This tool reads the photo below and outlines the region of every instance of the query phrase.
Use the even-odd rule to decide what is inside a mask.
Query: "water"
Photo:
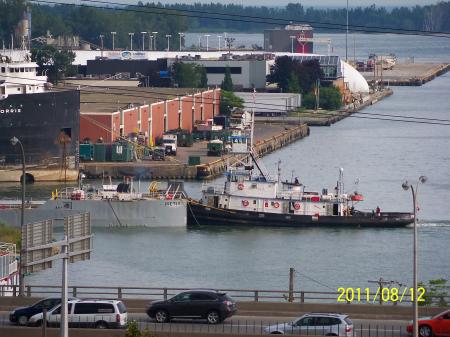
[[[348,57],[351,61],[354,58],[363,60],[368,58],[369,54],[374,53],[382,55],[393,53],[397,56],[400,62],[404,62],[408,59],[413,58],[415,62],[448,62],[450,53],[450,42],[448,38],[389,34],[374,34],[350,33],[348,36]],[[192,45],[196,49],[200,36],[202,48],[206,48],[206,38],[204,35],[209,34],[208,44],[210,48],[218,49],[219,41],[218,35],[221,35],[221,45],[223,51],[224,47],[223,34],[213,33],[187,33],[185,37],[185,45],[190,48]],[[227,35],[235,39],[233,47],[245,46],[247,48],[251,48],[255,44],[261,47],[264,45],[264,34],[229,33]],[[340,56],[345,58],[345,34],[315,33],[314,37],[325,39],[331,39],[331,54]],[[314,43],[314,53],[328,55],[328,45],[323,43]]]
[[[366,287],[370,285],[367,281],[381,277],[412,285],[412,228],[394,229],[333,229],[247,228],[241,229],[220,227],[215,228],[163,229],[110,229],[94,228],[94,250],[91,261],[79,262],[69,266],[70,285],[117,285],[159,287],[214,287],[248,289],[287,289],[289,268],[293,267],[298,271],[296,289],[333,291],[340,287]],[[411,193],[402,190],[401,183],[405,178],[415,182],[422,173],[428,176],[429,182],[419,186],[420,223],[419,234],[419,281],[441,278],[450,279],[450,186],[450,127],[352,118],[348,118],[330,127],[312,128],[310,136],[264,158],[264,165],[274,173],[276,161],[281,158],[283,179],[290,179],[297,176],[310,189],[332,188],[336,182],[339,168],[343,166],[347,192],[356,189],[367,197],[361,209],[373,209],[378,205],[384,211],[407,211],[412,209]],[[394,95],[375,105],[362,112],[449,119],[450,103],[448,96],[450,85],[450,74],[446,74],[421,87],[394,87]],[[56,263],[54,268],[28,276],[26,281],[33,284],[57,284],[60,279],[60,264]],[[47,197],[58,185],[36,184],[28,187],[29,194],[37,198]],[[0,187],[3,196],[20,197],[20,185],[8,184]],[[448,53],[429,54],[417,49],[416,59],[448,60]],[[200,182],[186,182],[186,188],[191,196],[198,198],[200,194]],[[358,177],[360,182],[356,187],[353,182]],[[142,187],[147,188],[149,183],[143,183]],[[372,45],[378,45],[375,37]]]

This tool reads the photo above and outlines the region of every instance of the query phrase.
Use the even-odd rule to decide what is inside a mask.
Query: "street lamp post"
[[[157,50],[157,42],[156,38],[158,33],[159,32],[155,31],[153,33],[152,31],[153,37],[153,50]]]
[[[291,54],[295,53],[294,52],[294,41],[296,37],[297,36],[292,36],[292,35],[290,36],[291,42]]]
[[[143,32],[145,31],[141,32],[142,36],[142,51],[146,50],[145,49],[145,36],[147,33],[148,32]]]
[[[209,37],[210,35],[209,34],[205,34],[206,40],[206,51],[209,51]]]
[[[150,35],[149,33],[149,50],[153,51],[151,50],[153,50],[153,40],[152,42],[153,38],[153,35]]]
[[[169,34],[166,35],[167,41],[167,51],[170,51],[170,38],[173,36]]]
[[[184,37],[184,33],[180,32],[178,33],[179,35],[179,51],[183,50],[182,49],[182,37]]]
[[[133,39],[134,33],[131,32],[127,34],[130,36],[130,49],[132,52],[133,48]]]
[[[115,38],[116,32],[114,31],[115,32],[111,32],[112,36],[112,49],[114,52],[115,48]]]
[[[103,57],[104,42],[103,38],[104,40],[104,36],[105,35],[101,34],[99,36],[101,43],[101,57]]]
[[[14,146],[19,144],[21,150],[22,158],[22,187],[21,210],[21,230],[24,225],[24,219],[25,197],[25,191],[26,175],[25,158],[25,154],[24,150],[23,145],[18,138],[14,136],[10,139],[10,143]],[[24,284],[24,268],[23,264],[24,254],[24,243],[22,243],[20,251],[19,277],[19,295],[24,296],[25,285]]]
[[[418,276],[417,245],[418,247],[417,232],[417,219],[416,215],[417,209],[417,198],[419,182],[423,184],[427,181],[427,176],[420,176],[415,188],[415,190],[413,185],[406,181],[402,184],[402,188],[406,191],[406,190],[411,189],[413,201],[414,230],[413,235],[413,297],[413,337],[418,337],[418,302],[417,300]]]
[[[218,45],[218,51],[221,51],[221,40],[222,36],[220,35],[216,36],[218,37],[218,42],[219,40]]]

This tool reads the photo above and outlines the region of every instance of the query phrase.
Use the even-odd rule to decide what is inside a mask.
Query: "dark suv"
[[[236,313],[236,305],[233,299],[224,293],[208,290],[193,290],[181,293],[168,300],[158,301],[152,302],[146,311],[149,317],[153,318],[160,323],[166,322],[173,318],[195,318],[206,319],[209,324],[217,324]]]
[[[49,297],[38,302],[30,306],[17,308],[11,312],[9,318],[12,323],[16,323],[19,325],[27,325],[30,317],[43,312],[44,309],[49,310],[61,303],[61,297]],[[71,301],[76,298],[70,298]]]

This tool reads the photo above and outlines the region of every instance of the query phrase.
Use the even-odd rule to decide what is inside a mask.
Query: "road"
[[[241,334],[263,334],[264,327],[276,324],[282,324],[293,320],[297,317],[251,316],[247,316],[237,315],[227,319],[222,324],[214,325],[209,325],[204,321],[176,320],[169,323],[161,324],[157,323],[149,318],[146,314],[139,314],[133,313],[128,315],[128,321],[137,320],[141,329],[147,328],[151,331],[192,332],[218,333]],[[407,337],[406,329],[407,321],[399,320],[355,319],[353,321],[354,325],[353,336],[358,337]],[[0,314],[0,327],[11,326],[8,318],[9,312],[2,311]],[[315,332],[313,329],[307,331],[305,335],[322,335],[322,331]]]

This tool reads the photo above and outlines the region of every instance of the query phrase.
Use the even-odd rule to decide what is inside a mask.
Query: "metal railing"
[[[353,303],[393,305],[411,305],[411,300],[410,296],[405,296],[400,301],[400,296],[396,301],[390,298],[382,297],[383,291],[373,291],[351,301],[339,299],[343,292],[325,291],[303,291],[275,290],[253,289],[215,289],[207,288],[216,291],[225,292],[238,301],[261,302],[269,301],[276,302],[289,302],[289,298],[292,298],[294,303],[340,303],[349,304]],[[75,297],[86,298],[99,297],[97,298],[132,299],[167,299],[183,291],[192,290],[193,288],[146,287],[108,286],[81,286],[73,285],[68,287],[69,295]],[[25,296],[30,297],[45,297],[55,295],[59,295],[61,291],[61,286],[57,285],[26,285],[25,290]],[[425,305],[430,306],[445,303],[450,303],[450,293],[445,295],[426,296],[427,301]],[[8,292],[10,296],[19,296],[19,285],[0,285],[0,294]]]
[[[409,336],[406,325],[401,323],[385,324],[357,324],[349,325],[345,324],[326,326],[299,326],[281,319],[277,321],[273,320],[239,319],[229,318],[217,324],[209,324],[204,320],[192,320],[180,319],[165,323],[158,323],[147,317],[135,317],[131,314],[128,314],[128,324],[136,322],[138,329],[142,331],[147,331],[151,333],[163,332],[170,333],[197,333],[243,335],[263,335],[280,332],[284,334],[299,336],[322,336],[337,335],[347,337],[405,337]],[[69,328],[88,328],[92,329],[99,328],[124,328],[127,326],[120,326],[115,320],[114,314],[110,315],[104,315],[96,314],[79,316],[75,314],[69,315]],[[53,318],[51,314],[47,323],[47,327],[59,327],[60,319],[59,314]],[[0,320],[0,328],[12,326],[12,324],[6,320]],[[43,321],[33,322],[29,326],[41,326]],[[28,329],[26,326],[22,329]]]

